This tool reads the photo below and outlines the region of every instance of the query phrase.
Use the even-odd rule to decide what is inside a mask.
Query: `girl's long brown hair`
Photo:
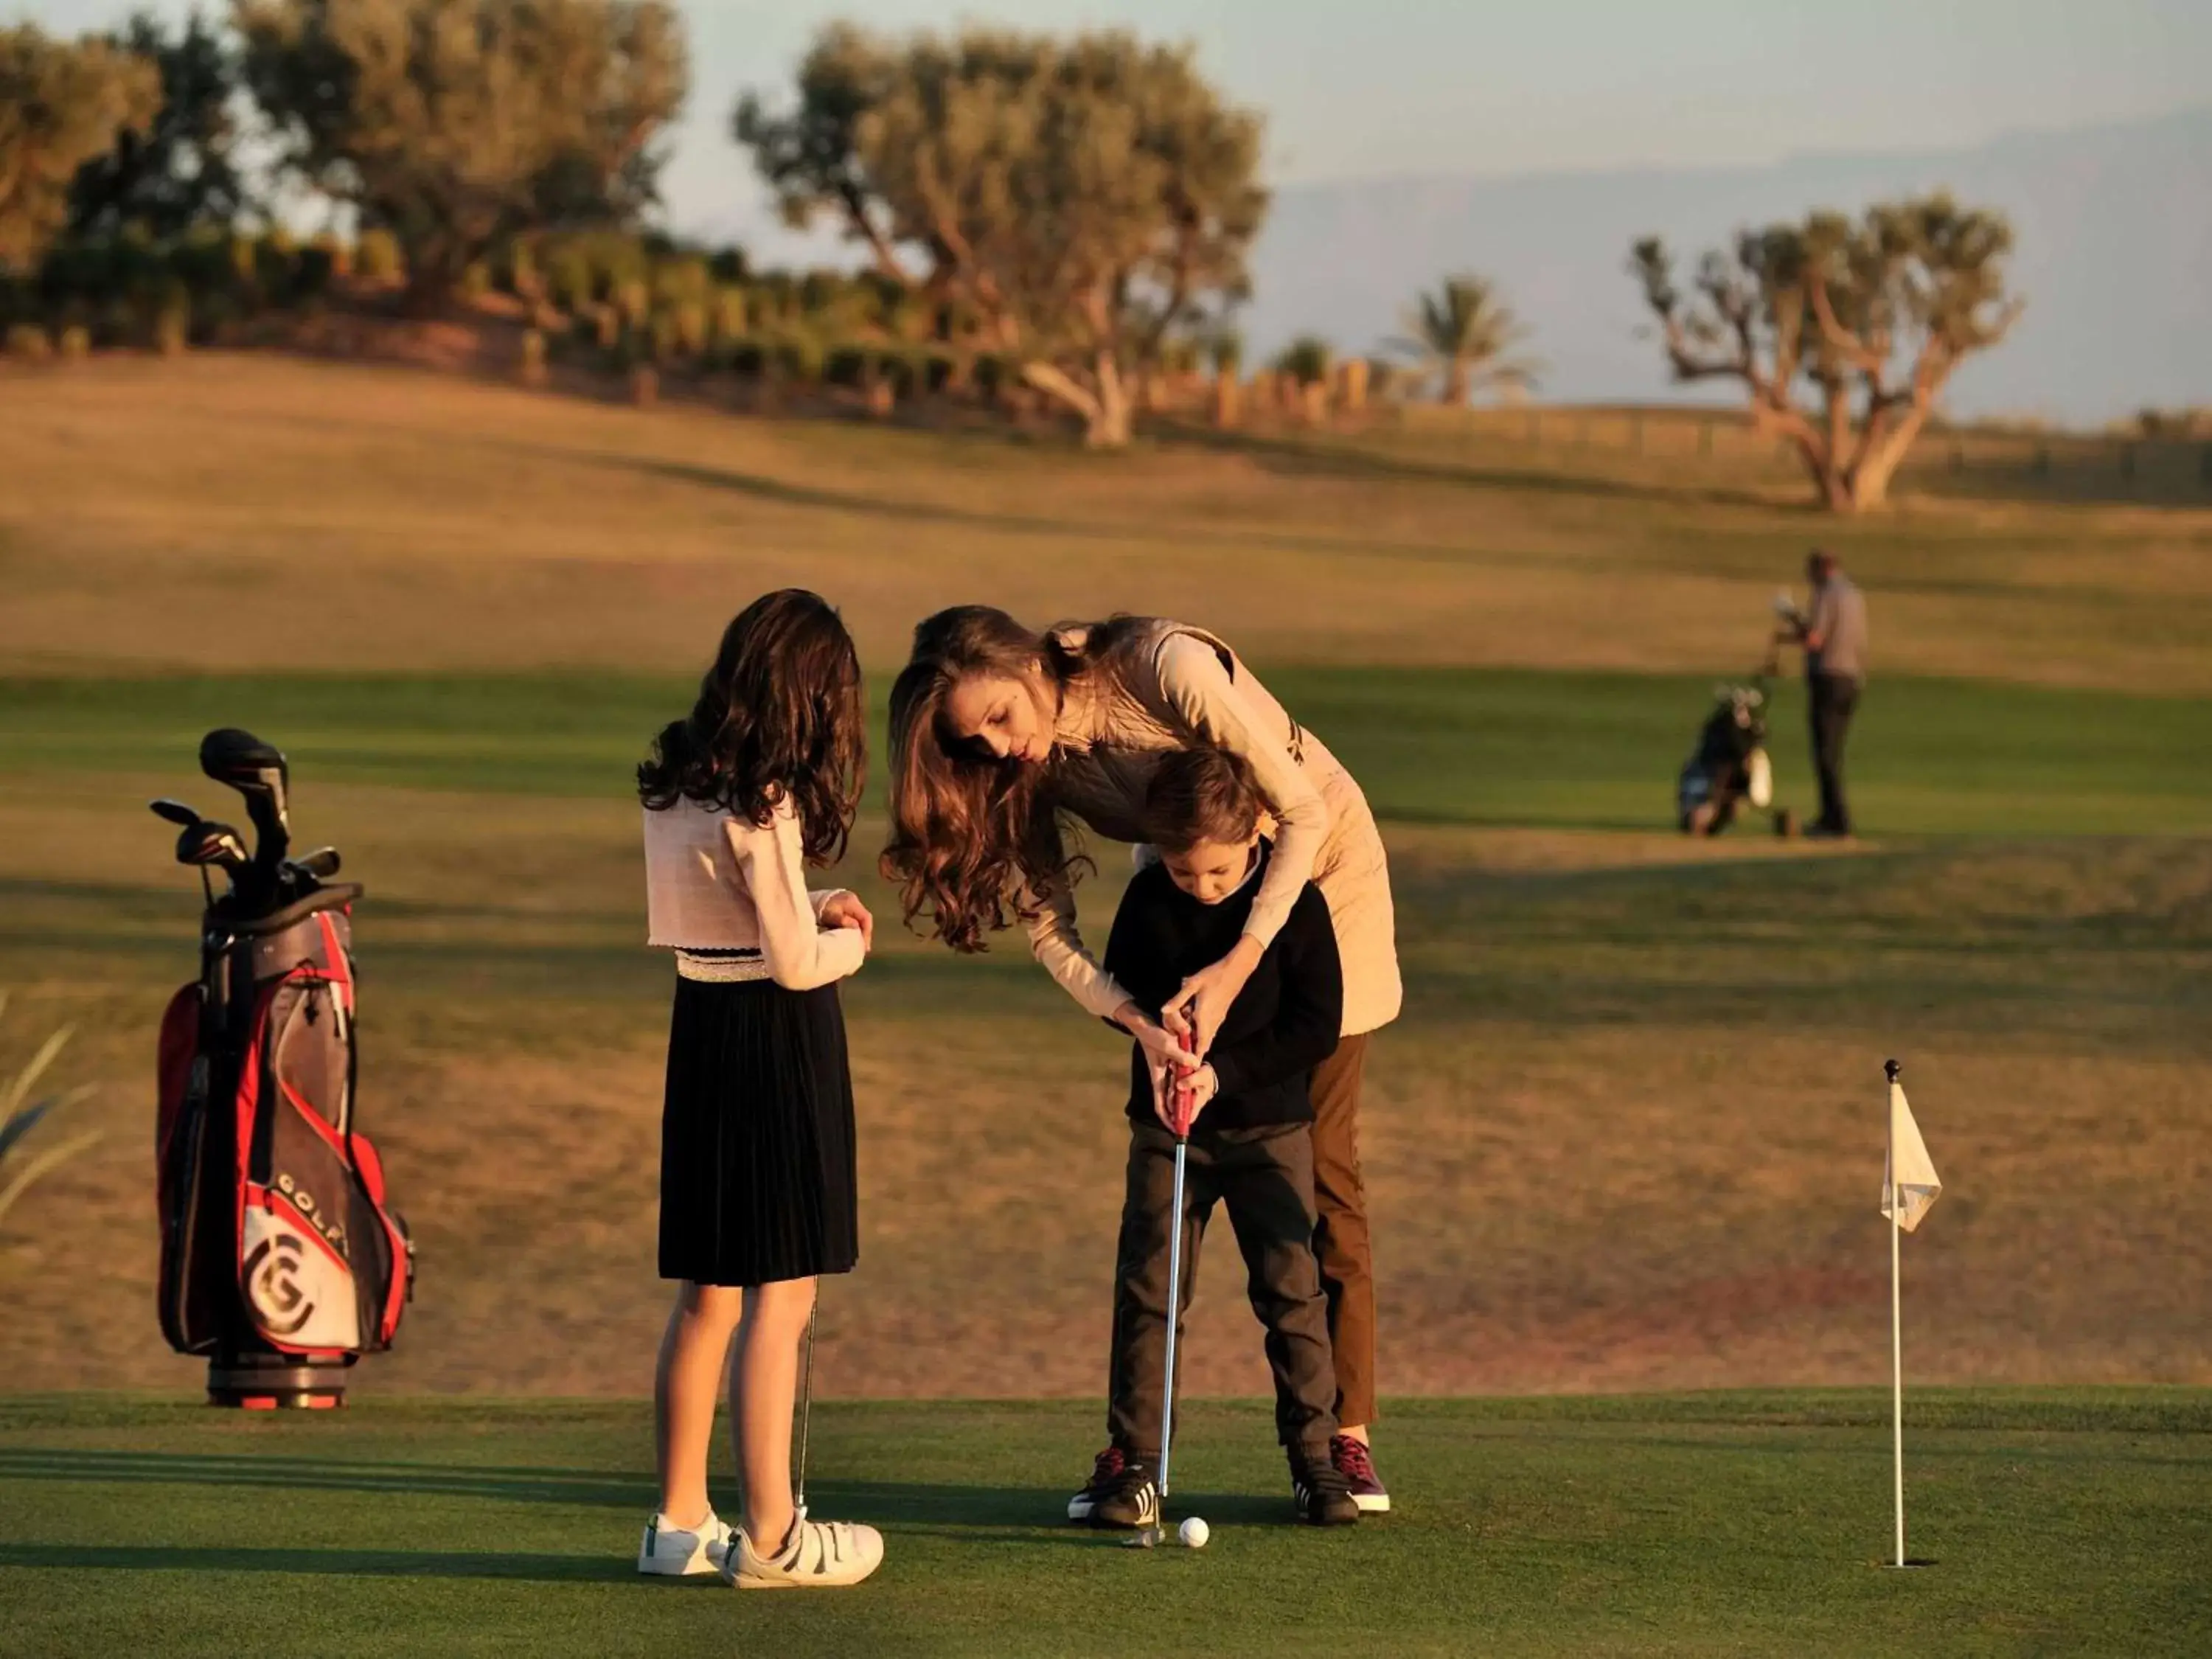
[[[1020,678],[1038,669],[1063,687],[1136,624],[1121,617],[1094,628],[1080,653],[1067,652],[1051,634],[1040,635],[997,609],[973,605],[941,611],[916,626],[910,660],[894,684],[890,702],[891,756],[890,837],[878,863],[884,876],[899,885],[907,923],[927,913],[932,934],[960,952],[984,950],[985,936],[1033,913],[1023,898],[1075,880],[1089,861],[1072,851],[1053,794],[1048,767],[990,758],[962,742],[944,726],[945,699],[957,682],[973,672]]]
[[[861,676],[854,645],[834,607],[810,591],[787,588],[763,595],[732,620],[690,714],[664,728],[636,775],[640,800],[650,810],[665,810],[684,798],[717,806],[764,829],[779,805],[788,798],[799,819],[804,854],[813,864],[830,863],[843,857],[865,776],[866,733]]]

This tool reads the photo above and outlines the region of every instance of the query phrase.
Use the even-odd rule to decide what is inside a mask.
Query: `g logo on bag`
[[[299,1283],[304,1241],[291,1233],[279,1232],[256,1243],[245,1262],[248,1297],[262,1325],[270,1334],[289,1335],[299,1332],[313,1316],[316,1308]]]

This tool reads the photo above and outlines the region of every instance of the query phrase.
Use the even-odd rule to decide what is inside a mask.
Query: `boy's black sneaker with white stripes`
[[[1299,1521],[1314,1526],[1336,1526],[1357,1523],[1361,1513],[1346,1478],[1326,1453],[1310,1456],[1293,1450],[1289,1457],[1293,1493]]]
[[[1131,1529],[1158,1524],[1160,1509],[1157,1468],[1147,1460],[1124,1456],[1121,1470],[1092,1500],[1088,1518],[1091,1526],[1103,1528]]]
[[[1097,1455],[1092,1473],[1085,1486],[1069,1498],[1066,1512],[1070,1522],[1088,1522],[1097,1501],[1109,1492],[1122,1473],[1127,1461],[1120,1447],[1109,1446]]]

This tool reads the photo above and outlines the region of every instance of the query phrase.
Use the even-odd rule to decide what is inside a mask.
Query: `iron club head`
[[[192,866],[217,866],[234,874],[246,866],[251,858],[236,829],[214,821],[198,821],[181,830],[175,852],[178,863]]]
[[[184,803],[171,798],[161,798],[149,803],[149,810],[161,817],[183,827],[189,827],[201,821],[197,810]]]

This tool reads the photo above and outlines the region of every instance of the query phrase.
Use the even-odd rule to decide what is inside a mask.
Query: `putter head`
[[[1121,1541],[1124,1548],[1151,1549],[1158,1547],[1164,1541],[1165,1534],[1164,1528],[1159,1524],[1141,1528]]]
[[[197,810],[184,803],[170,798],[161,798],[149,803],[149,810],[163,819],[184,827],[188,827],[201,821]]]

